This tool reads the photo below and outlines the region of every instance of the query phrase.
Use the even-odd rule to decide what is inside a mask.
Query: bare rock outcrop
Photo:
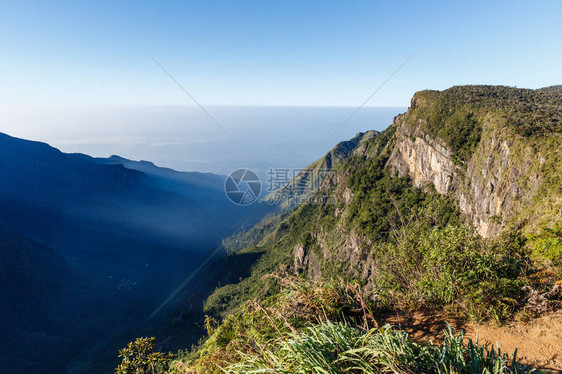
[[[525,148],[511,140],[505,139],[499,134],[484,136],[473,155],[463,166],[453,162],[452,152],[443,142],[406,123],[400,123],[395,134],[395,144],[387,165],[401,176],[409,176],[417,187],[433,186],[437,192],[454,196],[458,201],[461,212],[469,217],[480,234],[485,237],[493,236],[517,213],[520,206],[534,197],[541,181],[539,173],[531,169],[533,163],[525,157],[532,157],[532,149]]]

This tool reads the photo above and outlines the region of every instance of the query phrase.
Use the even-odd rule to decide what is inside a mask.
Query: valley
[[[62,373],[75,365],[78,359],[81,365],[92,359],[96,349],[128,329],[143,323],[165,298],[165,294],[181,283],[220,242],[222,236],[229,234],[245,213],[229,202],[223,191],[224,177],[200,173],[182,173],[158,167],[148,162],[135,162],[116,157],[96,159],[80,154],[65,154],[43,143],[26,141],[0,134],[0,218],[3,276],[0,288],[5,296],[2,313],[4,342],[1,353],[3,370],[11,372],[36,372],[40,366],[43,373]],[[29,336],[41,336],[41,342],[28,348]],[[65,355],[51,354],[52,350],[60,350]]]

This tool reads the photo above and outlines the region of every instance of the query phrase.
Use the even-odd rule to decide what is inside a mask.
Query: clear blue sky
[[[368,103],[373,106],[407,106],[413,92],[425,88],[443,89],[456,84],[501,84],[533,88],[562,83],[562,1],[372,1],[138,1],[4,1],[0,2],[0,103],[187,104],[189,100],[147,55],[152,54],[204,105],[294,105],[357,106],[413,52],[416,56]]]

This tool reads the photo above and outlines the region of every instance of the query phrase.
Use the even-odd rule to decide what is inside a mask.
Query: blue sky
[[[134,159],[144,159],[179,169],[226,173],[237,167],[250,167],[262,172],[269,167],[304,167],[339,142],[353,137],[358,131],[381,130],[391,124],[393,116],[405,110],[414,92],[423,89],[444,89],[457,84],[497,84],[533,88],[562,83],[562,1],[410,1],[236,1],[232,0],[178,1],[0,1],[0,132],[23,138],[44,141],[66,152],[82,152],[101,157],[117,154]],[[150,59],[153,55],[254,157],[250,158]],[[391,108],[365,108],[338,132],[340,125],[413,53],[413,57],[366,105]]]
[[[147,55],[153,55],[202,103],[208,105],[260,105],[357,106],[367,97],[411,54],[416,54],[404,67],[367,105],[406,107],[414,91],[427,88],[442,89],[459,84],[501,84],[533,88],[562,83],[562,1],[393,2],[389,1],[111,1],[18,1],[0,2],[0,103],[161,104],[188,104],[189,100]]]

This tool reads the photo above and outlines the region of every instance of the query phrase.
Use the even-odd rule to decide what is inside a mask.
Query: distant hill
[[[81,365],[88,361],[86,349],[91,349],[148,317],[166,297],[220,242],[223,236],[228,235],[246,212],[229,201],[223,191],[224,177],[211,174],[178,172],[171,169],[160,168],[149,162],[137,162],[114,156],[107,159],[94,158],[80,154],[66,154],[44,143],[25,140],[0,134],[0,251],[1,258],[0,293],[3,297],[0,309],[4,341],[0,354],[3,365],[20,361],[18,366],[3,367],[0,371],[14,373],[34,372],[61,373],[81,354]],[[30,335],[41,336],[40,341],[25,348],[21,345]]]
[[[133,169],[141,171],[148,175],[179,182],[194,187],[208,188],[214,190],[223,190],[225,178],[226,177],[210,173],[192,172],[179,172],[170,168],[160,167],[149,161],[133,161],[114,155],[106,159],[101,158],[97,159],[100,163],[109,164],[121,164],[130,169]]]

